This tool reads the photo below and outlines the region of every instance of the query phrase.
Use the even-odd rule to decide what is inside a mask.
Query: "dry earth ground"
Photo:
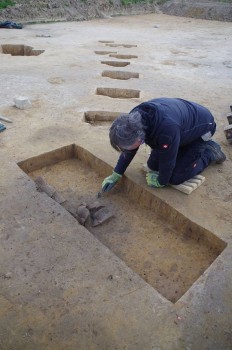
[[[0,293],[0,339],[1,349],[198,349],[231,349],[231,305],[231,216],[232,184],[231,147],[224,138],[223,128],[227,123],[226,117],[231,103],[231,39],[232,29],[230,23],[174,17],[153,14],[148,15],[97,20],[87,22],[28,25],[21,31],[0,30],[1,44],[16,44],[31,46],[46,51],[38,56],[15,56],[0,54],[0,75],[2,86],[0,93],[0,114],[14,120],[0,136],[1,171],[0,200],[1,204]],[[45,195],[37,192],[33,181],[17,166],[18,162],[73,143],[85,148],[113,167],[118,155],[110,147],[108,137],[109,124],[94,125],[84,122],[84,111],[104,111],[117,112],[128,111],[140,102],[159,96],[181,97],[195,101],[208,107],[216,117],[218,128],[215,138],[222,145],[228,160],[222,165],[208,168],[204,173],[206,180],[204,184],[189,196],[168,188],[149,191],[159,203],[166,203],[190,220],[196,223],[224,241],[227,247],[176,303],[172,303],[158,292],[82,226],[59,205]],[[141,168],[147,157],[147,150],[142,148],[125,174],[134,182],[146,189],[145,179]],[[125,99],[96,95],[96,88],[136,89],[140,91],[139,98]],[[104,70],[134,72],[139,74],[139,78],[120,80],[101,75]],[[101,61],[125,62],[100,51],[113,51],[121,55],[138,56],[126,59],[130,64],[125,67],[108,66]],[[16,109],[13,105],[13,98],[19,94],[30,98],[33,106],[27,110]],[[89,188],[88,195],[93,199],[101,184],[102,177],[92,175],[92,179],[85,188]],[[69,184],[69,192],[63,192],[72,195],[76,185],[90,176],[88,170],[84,169]],[[57,169],[55,183],[61,189],[67,186],[68,180]],[[127,228],[136,220],[125,207],[123,221],[127,215]],[[115,195],[123,195],[119,188],[109,199],[113,203]],[[118,46],[111,46],[99,41],[111,41]],[[42,171],[49,174],[51,166]],[[139,259],[143,252],[137,252]]]

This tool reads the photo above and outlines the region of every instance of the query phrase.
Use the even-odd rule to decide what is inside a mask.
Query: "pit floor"
[[[218,255],[217,246],[204,243],[200,239],[188,237],[185,233],[176,230],[159,218],[157,214],[143,206],[141,202],[136,203],[132,195],[129,199],[120,188],[112,190],[111,195],[106,194],[100,199],[96,198],[101,184],[101,177],[81,160],[75,159],[69,159],[52,166],[48,166],[28,174],[34,179],[40,175],[51,185],[75,208],[84,203],[89,204],[93,203],[97,200],[113,215],[112,219],[100,226],[94,227],[88,221],[85,226],[88,230],[138,274],[166,298],[172,302],[176,302],[180,298],[215,259]]]
[[[23,30],[0,30],[0,44],[19,44],[31,46],[46,51],[38,56],[13,56],[0,54],[0,79],[4,84],[0,91],[0,114],[13,120],[0,135],[0,152],[2,164],[0,176],[0,282],[0,348],[4,350],[15,349],[100,349],[137,349],[231,349],[232,337],[231,211],[232,189],[231,145],[226,142],[223,129],[228,123],[226,117],[231,104],[232,30],[231,23],[199,20],[152,14],[138,16],[113,18],[81,22],[27,25]],[[109,125],[93,126],[84,121],[84,112],[93,110],[128,111],[143,101],[159,96],[178,97],[196,101],[208,107],[214,115],[218,126],[215,138],[222,146],[228,160],[223,165],[210,167],[204,173],[206,182],[189,196],[170,188],[150,191],[191,220],[212,232],[227,243],[227,247],[182,296],[174,305],[134,271],[119,257],[45,194],[38,192],[33,181],[16,165],[20,161],[69,144],[75,143],[87,149],[114,167],[118,155],[110,146],[108,138]],[[111,40],[115,43],[137,45],[137,47],[113,47],[118,54],[136,55],[125,68],[107,66],[108,69],[139,73],[139,79],[117,80],[100,76],[106,67],[101,61],[118,59],[104,55],[96,55],[94,51],[109,50],[103,40]],[[141,168],[148,155],[147,149],[142,147],[127,171],[127,176],[141,186],[147,186]],[[119,99],[95,94],[98,87],[140,90],[140,98]],[[16,109],[13,105],[13,99],[18,95],[29,97],[33,106],[27,110]],[[132,217],[137,221],[138,202],[135,207],[128,205],[128,223]],[[97,187],[94,180],[91,191]],[[201,263],[193,261],[194,268]],[[40,37],[48,33],[51,37]]]

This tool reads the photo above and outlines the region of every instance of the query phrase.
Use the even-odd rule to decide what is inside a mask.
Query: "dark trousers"
[[[200,174],[211,162],[211,155],[209,150],[205,147],[207,143],[201,139],[198,139],[190,144],[185,146],[180,147],[177,155],[176,164],[171,177],[169,181],[170,184],[176,185],[180,184],[185,181],[190,179],[196,175]],[[154,171],[158,171],[159,169],[158,151],[156,149],[152,150],[149,158],[147,162],[149,168]]]

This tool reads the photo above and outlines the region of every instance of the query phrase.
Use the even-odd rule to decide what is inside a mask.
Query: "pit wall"
[[[171,225],[176,230],[180,231],[187,238],[191,238],[207,245],[213,246],[218,255],[226,248],[227,243],[225,242],[208,230],[191,221],[163,200],[155,196],[153,191],[146,187],[137,184],[126,176],[123,176],[121,186],[123,186],[124,193],[142,206],[150,210],[154,210],[160,219]],[[18,166],[27,174],[46,166],[53,165],[64,160],[75,158],[79,159],[91,168],[95,170],[98,174],[104,178],[112,171],[112,167],[108,164],[85,149],[79,146],[72,144],[43,154],[39,156],[33,157],[18,163]]]

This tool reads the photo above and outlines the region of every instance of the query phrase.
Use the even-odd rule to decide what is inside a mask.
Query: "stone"
[[[87,205],[88,209],[92,212],[94,212],[98,210],[103,208],[104,206],[102,204],[101,205],[99,201],[95,201]]]
[[[104,223],[111,219],[114,216],[111,213],[107,212],[105,208],[101,208],[103,209],[100,209],[95,213],[92,215],[93,223],[92,221],[92,226],[94,227]]]
[[[43,177],[39,176],[33,181],[35,182],[37,186],[39,191],[44,192],[50,197],[52,197],[55,193],[56,192],[55,188],[47,183]]]
[[[231,113],[227,115],[227,119],[229,124],[231,125],[232,123],[232,114]]]
[[[16,107],[23,110],[26,109],[30,108],[31,107],[31,103],[29,99],[27,97],[19,96],[20,97],[15,97],[14,99],[15,107]]]
[[[52,196],[51,198],[53,199],[60,204],[64,203],[65,201],[66,203],[66,199],[64,199],[64,197],[60,194],[57,192],[55,192]]]
[[[90,213],[86,206],[84,205],[80,205],[77,210],[77,213],[79,220],[78,220],[80,224],[84,225],[90,214]]]
[[[232,125],[231,124],[224,127],[224,132],[227,140],[231,145],[232,143]]]

